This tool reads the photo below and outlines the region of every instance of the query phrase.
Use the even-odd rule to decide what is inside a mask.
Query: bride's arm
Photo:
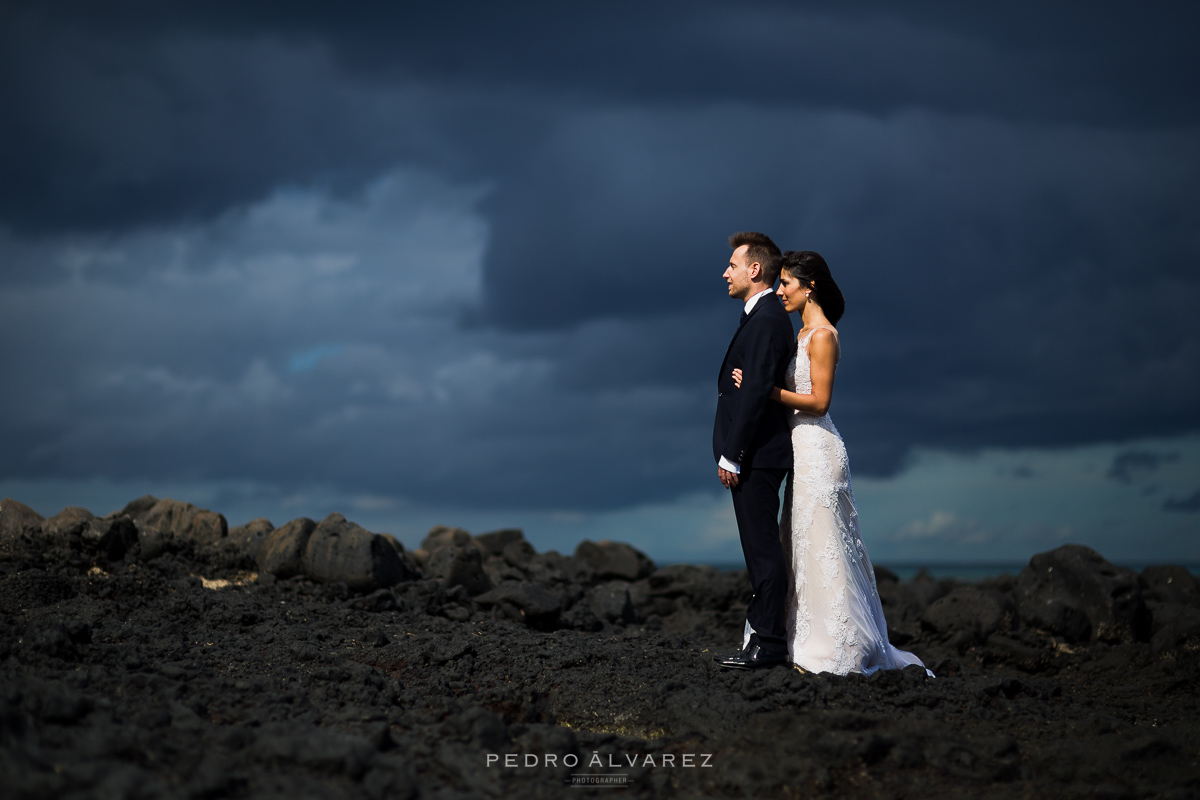
[[[825,414],[831,403],[838,346],[834,335],[826,329],[820,329],[812,335],[809,343],[810,375],[812,386],[812,394],[801,394],[776,387],[771,390],[771,399],[789,408],[818,416]],[[740,388],[741,370],[734,370],[735,381]]]
[[[837,357],[837,344],[834,334],[826,329],[819,329],[810,337],[808,349],[812,390],[811,394],[800,394],[776,387],[772,393],[772,399],[790,408],[817,416],[825,415],[831,403]]]

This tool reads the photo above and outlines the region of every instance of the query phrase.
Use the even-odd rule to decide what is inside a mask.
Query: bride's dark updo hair
[[[822,256],[812,251],[786,251],[783,255],[782,271],[807,286],[812,286],[813,295],[812,299],[816,301],[831,323],[835,325],[844,313],[845,303],[842,293],[832,277],[828,266]]]

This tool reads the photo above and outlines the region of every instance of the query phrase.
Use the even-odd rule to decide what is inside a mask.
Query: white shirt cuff
[[[730,461],[722,455],[719,459],[719,467],[729,472],[736,474],[740,474],[740,466],[737,464]]]

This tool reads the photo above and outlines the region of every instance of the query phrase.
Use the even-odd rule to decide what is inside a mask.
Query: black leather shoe
[[[786,653],[774,653],[764,650],[761,646],[752,644],[745,650],[735,655],[713,659],[720,665],[727,668],[742,669],[748,670],[772,667],[778,665],[785,665],[789,662]]]
[[[713,655],[713,661],[719,664],[734,658],[740,658],[746,655],[749,646],[742,650],[732,654],[722,655]]]

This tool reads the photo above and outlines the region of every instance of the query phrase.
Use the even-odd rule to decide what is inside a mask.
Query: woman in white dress
[[[789,366],[787,388],[774,388],[773,399],[790,408],[794,467],[788,479],[780,535],[788,565],[787,629],[789,656],[795,666],[810,672],[865,673],[923,664],[917,656],[891,646],[872,566],[861,540],[845,445],[828,414],[840,348],[836,324],[844,310],[845,302],[823,258],[813,251],[787,251],[777,292],[788,312],[799,312],[802,322],[794,364]],[[740,386],[741,372],[735,369],[733,378]]]

